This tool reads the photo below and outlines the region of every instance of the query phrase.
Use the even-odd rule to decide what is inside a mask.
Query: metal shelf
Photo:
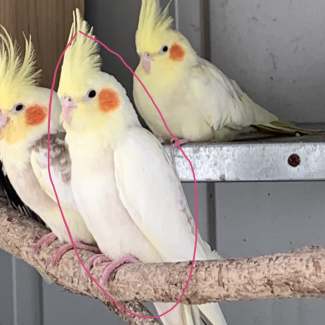
[[[325,180],[325,135],[323,136],[283,137],[264,139],[254,141],[248,140],[229,143],[212,143],[192,144],[184,145],[183,149],[193,163],[198,181],[203,182],[253,182],[276,181],[314,181]],[[178,173],[182,181],[187,182],[193,182],[192,175],[188,163],[177,149],[169,145],[167,148],[173,159]]]

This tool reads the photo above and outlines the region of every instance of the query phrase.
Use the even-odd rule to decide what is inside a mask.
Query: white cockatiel
[[[25,54],[21,59],[19,50],[10,37],[5,28],[1,26],[0,42],[0,154],[3,165],[11,183],[24,203],[43,220],[53,233],[42,238],[35,246],[39,249],[44,245],[49,244],[57,238],[62,242],[69,242],[68,235],[61,217],[59,209],[54,197],[47,170],[47,155],[48,107],[50,90],[36,86],[39,73],[35,68],[34,50],[30,38],[25,40]],[[58,132],[61,107],[57,95],[54,93],[51,126],[51,155],[53,179],[56,186],[71,230],[75,240],[80,243],[79,247],[96,251],[95,247],[82,244],[95,244],[94,240],[87,228],[75,205],[70,184],[70,160],[68,151],[64,143],[64,135]],[[53,262],[57,262],[67,250],[71,249],[71,245],[66,244],[61,246],[54,256]]]
[[[198,56],[187,39],[179,32],[172,29],[173,18],[168,15],[168,5],[164,10],[160,9],[159,0],[142,0],[142,4],[136,38],[136,47],[141,60],[136,72],[149,89],[162,112],[173,134],[184,141],[215,141],[231,140],[241,131],[249,131],[251,126],[257,126],[263,130],[278,133],[294,134],[299,133],[305,134],[314,133],[316,131],[300,129],[293,125],[278,121],[277,117],[252,101],[239,87],[235,81],[229,79],[224,73],[211,63]],[[133,93],[137,109],[155,135],[163,141],[171,141],[171,136],[166,130],[156,110],[138,81],[134,78]]]
[[[192,259],[194,246],[194,229],[192,217],[182,187],[171,162],[160,143],[151,133],[141,127],[133,107],[124,89],[114,77],[100,70],[100,59],[98,47],[94,41],[82,35],[78,31],[91,35],[92,31],[77,10],[70,37],[79,33],[66,53],[63,64],[59,88],[59,96],[66,102],[70,102],[69,110],[64,112],[64,127],[67,133],[66,140],[69,146],[72,163],[72,189],[77,205],[97,243],[101,251],[114,259],[120,259],[124,256],[131,255],[146,263],[187,261]],[[217,303],[199,306],[188,306],[182,305],[161,320],[166,324],[179,325],[200,324],[199,311],[214,325],[222,325],[227,324]],[[197,259],[215,259],[219,256],[199,237]],[[156,303],[155,305],[160,312],[167,310],[172,305]]]

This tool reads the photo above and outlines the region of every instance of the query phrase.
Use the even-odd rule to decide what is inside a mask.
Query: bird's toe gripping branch
[[[185,139],[179,139],[175,137],[176,138],[171,139],[171,144],[175,145],[177,147],[183,146],[184,145],[190,143],[190,141]]]
[[[110,258],[103,254],[95,254],[89,258],[85,264],[87,270],[92,270],[94,267],[103,263],[108,263],[112,262]],[[83,271],[83,275],[87,278],[88,276],[84,269]]]
[[[122,265],[132,263],[138,263],[139,261],[138,259],[133,256],[129,255],[121,258],[108,263],[104,270],[100,280],[100,284],[103,286],[106,286],[108,281],[110,278],[113,272],[120,268]]]
[[[35,254],[38,254],[42,248],[49,247],[53,242],[57,240],[57,236],[54,233],[50,232],[52,233],[48,233],[40,238],[33,246],[33,251],[34,249]]]
[[[69,243],[61,245],[58,249],[55,250],[55,251],[51,256],[48,262],[49,265],[55,266],[59,264],[63,256],[68,252],[74,250],[74,246]],[[92,252],[97,254],[100,252],[97,246],[90,245],[79,242],[75,242],[75,247],[80,250],[84,250]]]

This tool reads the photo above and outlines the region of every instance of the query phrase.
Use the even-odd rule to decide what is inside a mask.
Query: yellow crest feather
[[[172,1],[171,0],[165,8],[161,9],[159,0],[142,0],[142,2],[139,20],[138,27],[136,35],[136,44],[138,53],[142,52],[146,47],[153,42],[154,38],[159,38],[160,35],[167,31],[171,30],[173,22],[173,18],[169,14],[169,7]]]
[[[1,101],[10,99],[14,100],[17,95],[20,94],[28,88],[36,85],[41,70],[36,69],[35,53],[30,35],[28,39],[24,34],[25,44],[25,49],[23,59],[20,50],[15,43],[14,43],[6,29],[0,24],[0,95]]]
[[[81,16],[79,9],[76,9],[73,13],[73,21],[69,36],[68,43],[70,42],[72,38],[76,35],[75,39],[71,45],[67,50],[64,57],[61,74],[59,89],[59,93],[63,96],[65,89],[71,89],[71,87],[77,88],[79,80],[81,85],[93,74],[101,70],[101,58],[99,52],[99,48],[96,42],[79,33],[80,31],[88,35],[93,35],[93,29]]]

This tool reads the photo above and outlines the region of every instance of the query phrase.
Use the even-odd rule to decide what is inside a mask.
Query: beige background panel
[[[38,64],[42,71],[42,86],[49,86],[50,84],[56,61],[66,42],[72,22],[72,10],[78,7],[84,13],[84,0],[0,0],[0,23],[8,30],[11,35],[21,43],[23,39],[22,32],[27,35],[31,34],[32,38],[37,54]]]

